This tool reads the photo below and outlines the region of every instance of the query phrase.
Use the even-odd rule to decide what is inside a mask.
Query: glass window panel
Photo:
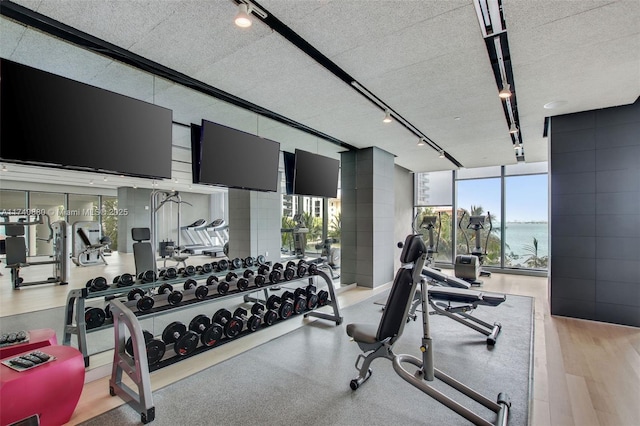
[[[26,191],[0,190],[0,211],[3,211],[7,213],[11,210],[21,211],[26,208]],[[0,239],[4,239],[5,233],[5,227],[0,225]],[[19,219],[13,216],[9,216],[9,220],[12,221]]]
[[[452,183],[453,175],[452,171],[442,171],[438,172],[415,173],[415,206],[432,206],[451,205],[452,201]]]
[[[113,251],[117,251],[118,243],[118,218],[120,214],[125,214],[124,211],[118,211],[118,198],[110,196],[102,196],[102,223],[103,237],[108,237],[111,241],[107,250],[107,252]]]
[[[471,253],[476,245],[475,232],[467,227],[469,223],[469,216],[490,215],[491,226],[488,220],[484,223],[483,228],[480,232],[480,241],[481,251],[487,253],[484,260],[484,265],[500,266],[501,260],[501,234],[500,230],[501,214],[501,178],[493,178],[489,179],[477,179],[457,181],[458,210],[457,215],[457,254],[464,254]],[[462,218],[462,224],[458,225]]]
[[[548,173],[548,162],[544,162],[526,163],[520,163],[513,165],[505,165],[505,176],[523,175],[534,174]]]
[[[31,192],[30,195],[29,209],[38,209],[47,211],[51,222],[59,220],[66,220],[64,213],[65,195],[61,193]],[[47,241],[50,236],[50,230],[46,223],[28,227],[28,232],[27,245],[30,256],[48,256],[52,255],[52,245],[51,241]]]
[[[77,222],[94,221],[98,221],[99,219],[100,208],[99,203],[99,197],[95,195],[88,195],[70,194],[68,198],[67,222],[71,225]]]
[[[522,176],[505,178],[505,212],[506,216],[505,243],[505,266],[539,269],[547,269],[549,256],[548,204],[548,174]]]
[[[435,250],[434,259],[437,262],[444,262],[451,263],[453,258],[452,229],[452,216],[452,205],[447,206],[421,207],[417,209],[416,223],[414,225],[417,232],[423,233],[425,241],[429,246],[430,237],[428,231],[419,228],[422,222],[424,217],[432,216],[436,217],[435,227],[432,232],[433,236],[433,249]]]
[[[492,166],[490,167],[485,167],[465,169],[466,168],[459,169],[457,172],[457,179],[473,179],[493,177],[497,177],[501,176],[501,166]]]

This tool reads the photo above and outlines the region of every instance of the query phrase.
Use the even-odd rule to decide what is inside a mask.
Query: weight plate
[[[181,292],[177,291],[172,291],[169,295],[167,299],[168,303],[173,306],[179,305],[183,298],[183,294]]]
[[[237,278],[237,274],[234,272],[228,272],[225,277],[225,280],[228,282],[232,281],[235,278]]]
[[[264,275],[259,275],[255,277],[254,282],[257,287],[261,287],[264,286],[266,281]]]
[[[206,263],[202,265],[203,270],[202,268],[203,273],[208,274],[212,272],[212,266],[210,263]]]
[[[133,348],[132,338],[130,336],[126,341],[125,346],[125,352],[132,356],[134,355]],[[143,330],[143,335],[145,340],[145,344],[152,340],[153,340],[154,337],[152,333],[146,330]]]
[[[168,267],[164,272],[164,279],[168,279],[167,280],[171,279],[175,279],[177,276],[177,270],[173,267]]]
[[[103,325],[105,321],[106,317],[105,313],[102,309],[89,307],[85,309],[85,321],[87,329],[91,329],[99,327]]]
[[[275,284],[279,282],[280,280],[280,271],[278,270],[274,270],[269,273],[269,279],[271,283]]]
[[[306,298],[299,297],[295,299],[294,306],[294,312],[295,314],[299,314],[305,311],[306,307]]]
[[[244,266],[246,267],[250,267],[254,265],[255,264],[255,260],[253,257],[249,256],[244,259]]]
[[[282,304],[279,309],[279,314],[281,318],[286,319],[290,317],[292,315],[293,311],[293,304],[287,301]]]
[[[185,268],[183,267],[181,267],[177,269],[177,273],[180,275],[183,275],[185,271]]]
[[[281,296],[281,300],[286,301],[293,301],[294,299],[294,294],[289,291],[284,291]]]
[[[234,269],[238,269],[242,268],[242,264],[243,264],[242,260],[239,258],[234,258],[231,262],[231,268]]]
[[[268,265],[260,265],[258,269],[258,274],[262,275],[266,275],[269,271],[270,269]]]
[[[266,260],[264,255],[258,255],[256,259],[256,263],[260,265],[261,265],[265,264]]]
[[[242,317],[247,315],[248,313],[244,308],[240,307],[238,307],[233,313],[233,317],[237,317],[242,318]]]
[[[156,280],[156,276],[154,271],[153,270],[149,270],[144,272],[142,277],[142,281],[146,283],[154,282]]]
[[[145,296],[137,300],[136,306],[139,311],[146,311],[152,309],[155,303],[153,298],[146,296]]]
[[[195,295],[198,300],[203,300],[207,297],[209,289],[206,286],[202,285],[200,286],[198,286],[195,291]]]
[[[212,275],[208,277],[206,281],[206,284],[210,286],[217,282],[218,282],[218,278],[216,276]]]
[[[288,268],[284,270],[284,276],[285,280],[289,281],[293,279],[295,274],[295,270],[292,268]]]
[[[174,345],[174,350],[178,356],[184,356],[190,354],[197,348],[199,340],[200,339],[198,334],[192,331],[187,331],[184,335],[179,338]]]
[[[304,294],[305,292],[306,291],[301,288],[296,288],[294,292],[294,296],[297,297],[298,297]]]
[[[223,281],[219,283],[217,287],[217,290],[219,294],[223,295],[227,293],[229,289],[229,283],[225,281]]]
[[[280,263],[276,263],[274,264],[272,269],[276,270],[280,270],[284,269],[283,265]]]
[[[296,263],[292,261],[288,261],[286,265],[286,268],[295,268],[297,267]]]
[[[158,339],[151,339],[146,345],[148,364],[153,365],[159,362],[163,357],[165,353],[166,349],[166,344]]]
[[[218,262],[218,271],[224,271],[228,269],[229,267],[229,263],[227,260],[223,259]]]
[[[325,306],[328,302],[328,297],[329,295],[327,291],[323,290],[322,290],[317,293],[318,298],[318,302],[319,306]]]
[[[213,262],[211,263],[212,269],[212,271],[216,271],[220,270],[218,268],[218,262]]]
[[[115,284],[119,284],[119,281],[121,276],[119,275],[118,275],[114,277],[112,283]]]
[[[318,296],[315,294],[312,293],[307,296],[307,309],[311,310],[315,309],[318,305]]]
[[[261,314],[264,310],[264,306],[261,304],[257,303],[251,306],[251,313],[255,315],[261,315]]]
[[[240,291],[242,291],[246,290],[249,286],[249,281],[245,278],[239,278],[237,281],[237,286]]]
[[[269,309],[275,309],[276,307],[277,304],[278,306],[281,302],[281,298],[276,295],[272,295],[267,299],[266,303],[266,307]]]
[[[190,278],[186,280],[183,287],[184,287],[184,290],[188,290],[196,287],[197,285],[197,281],[191,278]]]
[[[189,324],[189,330],[199,333],[201,333],[207,329],[211,324],[211,322],[207,316],[203,314],[199,314],[194,317]]]
[[[216,343],[222,338],[223,334],[223,328],[218,324],[212,324],[203,332],[200,338],[202,343],[206,346],[212,346]]]
[[[129,291],[127,295],[127,299],[130,301],[136,300],[136,297],[134,296],[138,295],[139,297],[143,297],[144,295],[144,291],[141,289],[137,288],[130,291]]]
[[[298,268],[299,267],[303,265],[305,265],[306,267],[307,263],[306,260],[302,259],[300,259],[297,264]]]
[[[213,315],[212,319],[212,323],[216,323],[222,325],[226,324],[231,320],[232,316],[231,312],[226,309],[222,308],[224,309],[220,309]]]
[[[130,286],[134,284],[135,280],[132,274],[127,273],[123,273],[125,274],[120,275],[117,283],[117,287],[121,287]]]
[[[310,264],[308,268],[308,273],[311,275],[317,275],[318,273],[318,266],[315,264]]]
[[[235,338],[241,332],[243,327],[243,321],[237,318],[232,318],[231,320],[227,322],[224,326],[224,331],[227,337],[231,338]]]
[[[110,304],[107,304],[104,309],[106,317],[106,318],[111,319],[112,317],[111,308]]]
[[[85,287],[88,288],[90,288],[93,280],[91,279],[89,279],[86,283]]]
[[[253,276],[254,274],[253,270],[247,269],[243,272],[243,277],[245,278],[249,278]]]
[[[167,344],[173,343],[181,336],[186,332],[187,328],[183,323],[177,321],[169,324],[164,330],[162,334],[162,340]]]
[[[265,313],[264,318],[264,323],[268,326],[272,325],[273,324],[277,321],[277,314],[274,310],[269,310]]]
[[[248,319],[247,323],[247,327],[249,331],[253,332],[257,330],[260,326],[261,325],[261,321],[260,317],[253,315]]]
[[[194,268],[196,268],[196,272],[202,274],[203,270],[203,269],[202,265],[198,265]]]
[[[158,294],[168,294],[172,292],[173,290],[173,286],[169,284],[165,283],[158,287]]]
[[[109,285],[108,286],[106,278],[102,277],[97,277],[92,280],[91,289],[93,291],[102,291],[108,289]]]
[[[193,265],[189,265],[185,267],[184,275],[188,276],[192,276],[196,274],[196,269]]]
[[[307,271],[307,269],[306,265],[301,265],[299,266],[298,266],[296,271],[299,278],[303,277],[305,275]]]

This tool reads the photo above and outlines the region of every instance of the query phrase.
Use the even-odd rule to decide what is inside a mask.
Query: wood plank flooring
[[[532,415],[531,425],[593,425],[640,426],[640,328],[551,316],[548,301],[548,278],[493,273],[492,277],[484,278],[484,290],[534,297],[535,301],[534,367]],[[12,290],[7,270],[3,268],[4,276],[0,277],[0,327],[2,317],[64,305],[69,289],[83,287],[88,279],[99,275],[110,278],[120,273],[133,271],[133,255],[115,253],[107,258],[109,265],[85,267],[73,267],[69,286],[41,285]],[[122,402],[118,399],[108,396],[107,378],[102,378],[86,385],[82,397],[70,424],[76,424],[110,409]],[[165,386],[197,371],[187,360],[154,374],[154,387]],[[251,349],[254,345],[251,339],[241,339],[237,345],[228,344],[208,355],[207,364],[217,363],[238,352]],[[346,306],[380,293],[382,289],[370,290],[355,287],[339,295],[341,306]],[[23,269],[22,274],[27,281],[45,278],[52,273],[49,266],[37,266]],[[262,333],[260,339],[271,339],[288,330],[268,331]],[[191,257],[191,265],[211,260],[205,257]]]

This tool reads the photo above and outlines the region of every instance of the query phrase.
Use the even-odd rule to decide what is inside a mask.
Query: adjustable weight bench
[[[85,248],[77,254],[78,255],[71,260],[78,266],[85,266],[94,265],[101,261],[104,265],[108,264],[104,256],[104,252],[111,242],[108,237],[101,238],[99,244],[92,244],[84,229],[78,226],[76,233],[84,244]]]
[[[435,284],[428,286],[428,300],[433,310],[432,314],[442,315],[473,329],[486,336],[486,343],[491,346],[495,345],[498,336],[503,326],[497,322],[491,324],[473,316],[469,312],[480,306],[497,306],[506,301],[506,295],[502,294],[462,288],[447,287],[444,283],[461,279],[451,277],[431,268],[424,268],[422,272],[429,284]],[[422,301],[420,288],[415,292],[414,299],[407,318],[417,320],[416,310]]]
[[[419,283],[423,292],[427,291],[425,280],[421,275],[427,255],[427,248],[420,234],[406,237],[400,259],[403,265],[397,272],[382,317],[378,326],[370,324],[348,324],[346,331],[364,352],[356,360],[356,368],[360,374],[350,382],[351,389],[355,390],[372,376],[371,366],[372,360],[383,357],[392,361],[394,370],[406,381],[476,425],[506,425],[511,404],[507,394],[500,393],[495,402],[435,368],[433,358],[433,344],[430,333],[426,300],[422,300],[423,335],[421,347],[422,360],[410,355],[395,355],[392,347],[401,336],[406,322],[407,316],[412,308],[414,296]],[[494,422],[490,422],[427,383],[438,379],[462,394],[486,407],[497,414]],[[403,367],[407,363],[415,366],[419,369],[412,374]]]

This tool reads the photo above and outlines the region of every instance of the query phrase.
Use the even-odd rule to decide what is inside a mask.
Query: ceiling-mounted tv
[[[339,170],[339,160],[297,149],[295,151],[295,168],[293,186],[293,192],[298,195],[307,195],[319,197],[336,198],[337,193]]]
[[[259,191],[266,191],[275,192],[278,188],[278,173],[280,144],[276,142],[205,120],[203,120],[201,132],[199,152],[200,156],[199,165],[196,165],[197,171],[194,175],[194,183],[198,183]]]
[[[171,178],[172,138],[172,111],[168,109],[10,61],[0,59],[0,158],[4,161],[155,178]]]

